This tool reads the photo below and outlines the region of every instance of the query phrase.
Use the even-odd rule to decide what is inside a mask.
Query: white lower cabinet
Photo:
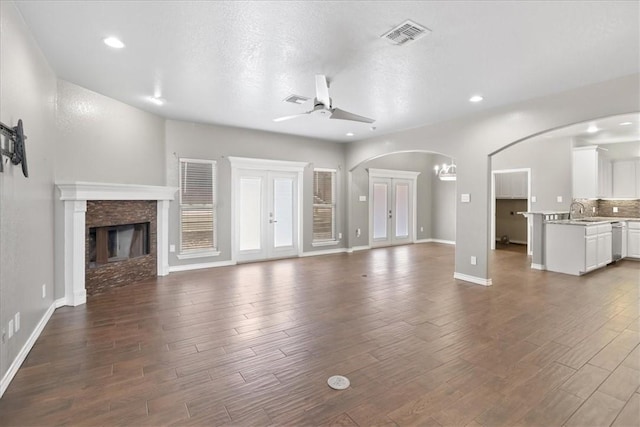
[[[611,224],[585,225],[562,224],[546,223],[545,228],[545,263],[546,270],[575,275],[580,275],[605,266],[612,262],[612,232]]]
[[[627,231],[627,257],[636,258],[640,258],[640,222],[636,221],[629,221]]]
[[[585,236],[585,267],[584,271],[590,271],[596,269],[598,266],[598,257],[599,253],[598,248],[598,235],[593,235],[591,236]]]

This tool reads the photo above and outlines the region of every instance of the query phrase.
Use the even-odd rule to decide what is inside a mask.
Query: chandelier
[[[446,163],[441,166],[437,165],[434,168],[435,173],[438,178],[443,181],[456,181],[456,166],[452,160],[451,164],[446,164]]]

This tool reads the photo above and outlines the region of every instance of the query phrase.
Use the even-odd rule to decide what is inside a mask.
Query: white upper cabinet
[[[573,198],[583,198],[592,199],[612,196],[612,166],[610,161],[607,157],[604,150],[596,146],[574,148],[573,153],[572,183],[573,191]]]
[[[495,194],[497,199],[527,199],[528,195],[528,191],[527,172],[508,172],[495,174]]]
[[[640,187],[639,183],[640,179],[640,160],[621,160],[613,162],[613,197],[629,198],[640,197]]]

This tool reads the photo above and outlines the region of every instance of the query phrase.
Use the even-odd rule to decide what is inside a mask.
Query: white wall
[[[217,161],[218,230],[219,256],[186,260],[179,260],[176,253],[170,254],[169,260],[170,266],[228,261],[231,257],[231,168],[227,157],[231,156],[293,161],[308,162],[303,174],[303,252],[345,247],[344,239],[337,246],[312,248],[312,221],[313,167],[337,169],[337,204],[336,233],[344,233],[345,228],[344,177],[344,144],[337,143],[247,129],[184,122],[169,120],[166,123],[166,181],[168,186],[179,187],[179,158],[209,159]],[[179,248],[179,205],[175,201],[170,208],[170,243]]]
[[[26,136],[26,148],[29,171],[29,178],[24,178],[20,167],[5,163],[4,173],[0,174],[0,321],[3,331],[7,328],[8,322],[17,312],[21,312],[21,329],[5,343],[0,343],[0,376],[3,380],[2,386],[6,386],[7,372],[42,318],[53,303],[54,264],[53,259],[54,235],[54,215],[53,202],[54,162],[58,137],[54,117],[54,109],[56,93],[56,78],[23,22],[13,3],[1,1],[0,9],[0,121],[9,126],[16,126],[18,119],[22,119]],[[46,287],[46,298],[42,297],[42,284]]]

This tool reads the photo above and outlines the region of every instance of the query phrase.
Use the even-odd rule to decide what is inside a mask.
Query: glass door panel
[[[260,177],[241,177],[239,183],[239,251],[258,250],[262,249],[262,221],[263,212],[262,205],[263,179]]]
[[[410,220],[409,201],[410,194],[409,193],[409,184],[405,183],[395,183],[395,238],[402,237],[400,238],[405,238],[409,237],[409,224]]]
[[[293,190],[294,186],[294,182],[293,178],[275,178],[273,182],[273,213],[271,219],[274,229],[274,235],[273,244],[274,248],[289,247],[293,246],[294,240],[294,194]]]
[[[388,233],[388,184],[383,182],[377,182],[373,184],[373,240],[387,239]]]

